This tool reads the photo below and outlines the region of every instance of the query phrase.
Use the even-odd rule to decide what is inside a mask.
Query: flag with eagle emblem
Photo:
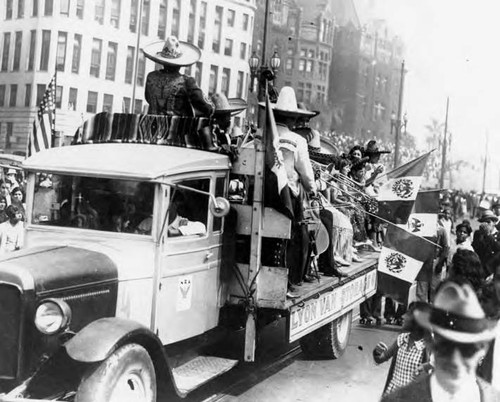
[[[428,191],[419,191],[415,200],[414,206],[407,223],[399,226],[418,236],[434,239],[435,240],[437,233],[438,214],[440,209],[439,200],[440,190],[432,190]]]
[[[378,207],[378,216],[395,224],[407,224],[408,220],[421,185],[423,172],[430,153],[429,152],[391,171],[385,175],[386,181],[379,187],[379,191],[377,195]]]
[[[408,292],[424,263],[434,252],[434,244],[425,239],[416,235],[405,229],[394,225],[389,225],[379,258],[378,265],[378,290],[383,294],[390,297],[399,302],[406,303],[408,299]]]

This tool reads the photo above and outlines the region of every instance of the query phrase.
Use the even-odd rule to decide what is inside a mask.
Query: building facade
[[[270,12],[268,34],[266,45],[267,65],[269,65],[269,59],[275,52],[279,55],[281,62],[275,82],[278,89],[284,86],[292,86],[295,90],[298,102],[304,102],[308,108],[325,111],[312,122],[322,126],[321,119],[329,119],[325,116],[327,100],[329,74],[333,44],[334,22],[329,3],[325,1],[313,2],[302,0],[283,0],[281,1],[270,2]],[[264,13],[258,13],[254,35],[254,50],[261,59],[264,27]],[[259,0],[258,5],[260,10],[265,10],[265,0]],[[251,108],[251,112],[255,110]]]
[[[130,111],[137,113],[145,112],[144,86],[147,73],[158,67],[139,50],[143,45],[174,35],[181,40],[196,44],[202,51],[202,57],[198,63],[186,69],[186,73],[194,76],[205,93],[225,92],[228,97],[246,98],[249,73],[248,60],[250,53],[256,7],[255,0],[14,0],[5,0],[1,2],[0,17],[0,148],[5,152],[25,153],[28,135],[46,86],[57,70],[56,111],[56,130],[62,138],[72,135],[89,115],[103,111],[115,112]]]

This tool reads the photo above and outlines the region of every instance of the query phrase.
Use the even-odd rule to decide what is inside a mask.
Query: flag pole
[[[57,133],[56,126],[56,119],[57,111],[56,113],[57,106],[56,108],[57,102],[57,59],[56,62],[54,78],[54,91],[55,95],[54,104],[54,128],[53,132],[51,136],[52,137],[51,142],[51,146],[53,147],[55,146],[56,136],[56,131]],[[60,146],[61,139],[59,137],[59,142],[58,146]]]
[[[138,68],[139,50],[141,34],[142,26],[142,17],[143,1],[145,0],[140,0],[139,7],[139,17],[137,27],[137,31],[136,50],[134,63],[133,86],[131,103],[130,108],[130,112],[134,111],[134,107],[136,95],[137,78],[138,72]]]

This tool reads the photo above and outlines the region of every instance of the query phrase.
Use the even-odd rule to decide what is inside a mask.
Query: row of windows
[[[13,139],[14,123],[12,122],[6,122],[5,124],[6,128],[6,132],[4,144],[4,149],[10,149],[12,146]],[[0,133],[2,133],[2,122],[0,122]]]
[[[31,14],[27,14],[30,12],[27,8],[28,4],[25,0],[17,0],[16,18],[24,18],[26,14],[36,18],[41,12],[45,16],[52,16],[54,12],[54,0],[33,0],[31,4]],[[14,16],[14,0],[6,0],[6,10],[5,19],[10,21]],[[60,0],[59,10],[61,15],[69,16],[70,8],[70,0]],[[85,0],[76,0],[76,16],[79,18],[83,18],[84,4]],[[112,16],[117,4],[118,6],[118,15],[119,13],[119,5],[121,0],[111,0],[112,4]],[[104,4],[104,0],[96,0],[96,14],[97,12],[99,3]],[[40,12],[40,3],[43,1],[42,10]]]
[[[188,33],[187,41],[191,43],[195,43],[195,31],[196,15],[198,11],[199,26],[198,45],[201,49],[205,49],[205,37],[207,25],[207,1],[200,1],[199,11],[197,10],[198,0],[189,0]],[[170,23],[171,35],[179,36],[181,8],[181,0],[160,0],[158,12],[159,17],[157,36],[161,39],[165,39],[167,27],[167,2],[172,1],[172,19]],[[217,5],[215,9],[214,32],[212,48],[215,53],[220,53],[222,28],[223,20],[227,27],[235,28],[237,23],[235,10],[227,8],[225,18],[223,8]],[[120,27],[121,0],[110,0],[110,9],[109,24],[116,28]],[[151,0],[143,0],[141,31],[142,35],[149,35],[149,24],[151,9]],[[139,0],[131,0],[130,9],[129,30],[135,34],[138,28]],[[94,9],[94,20],[104,26],[106,0],[95,0]],[[249,14],[243,13],[239,22],[237,28],[247,32],[251,30],[253,25],[253,18]],[[54,0],[44,0],[43,16],[52,16],[54,11]],[[6,20],[13,19],[14,0],[6,0]],[[69,16],[70,6],[70,0],[60,0],[60,14]],[[76,17],[84,19],[84,0],[76,0]],[[17,9],[17,18],[23,18],[25,11],[25,0],[18,0]],[[32,16],[38,16],[39,10],[39,0],[33,0],[32,9]]]
[[[70,71],[77,74],[80,74],[80,66],[82,46],[82,34],[73,34],[71,67],[65,65],[68,53],[68,33],[59,31],[58,35],[56,51],[56,69],[59,71]],[[89,71],[89,75],[98,78],[102,76],[101,68],[103,63],[103,40],[93,37]],[[118,43],[114,42],[106,42],[104,46],[106,46],[104,79],[115,81],[116,69],[118,55]],[[41,40],[41,49],[39,65],[38,66],[40,71],[48,71],[51,39],[51,30],[43,30]],[[19,71],[21,67],[22,31],[15,32],[14,39],[15,46],[12,64],[12,71]],[[132,83],[133,77],[133,70],[135,55],[135,47],[128,46],[127,51],[124,83]],[[29,51],[26,69],[28,71],[33,71],[35,66],[35,52],[37,44],[37,31],[33,29],[30,33]],[[2,59],[0,71],[9,71],[9,57],[12,33],[4,33]],[[143,87],[145,78],[145,57],[142,51],[139,55],[137,77],[137,84]]]
[[[21,106],[17,104],[18,93],[18,84],[12,84],[8,86],[5,84],[0,84],[0,107],[12,107]],[[219,76],[219,67],[211,64],[210,69],[210,74],[209,95],[213,94],[217,92]],[[223,67],[221,77],[221,87],[220,91],[229,97],[229,92],[231,76],[231,70]],[[90,113],[96,113],[98,96],[97,92],[89,91],[86,111]],[[239,70],[237,73],[236,93],[236,97],[242,98],[244,93],[245,73]],[[77,110],[78,88],[69,88],[68,103],[67,109],[71,110]],[[113,95],[109,94],[103,94],[102,110],[112,112],[113,110]],[[24,107],[32,107],[32,84],[25,84],[25,90]],[[201,78],[203,64],[197,62],[192,72],[192,67],[186,70],[187,75],[193,73],[198,82]],[[39,105],[41,101],[46,88],[45,84],[38,84],[36,87],[36,98],[35,105]],[[62,109],[63,86],[56,86],[56,98],[55,102],[56,108]],[[130,98],[124,97],[122,105],[122,111],[130,111]],[[134,113],[140,113],[142,109],[142,100],[135,100]],[[7,99],[7,87],[10,91]]]

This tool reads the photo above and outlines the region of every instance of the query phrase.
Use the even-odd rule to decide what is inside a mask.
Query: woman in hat
[[[149,114],[177,116],[195,116],[199,115],[209,117],[213,112],[213,105],[204,95],[193,78],[180,73],[180,68],[191,65],[198,61],[201,56],[200,50],[195,46],[186,42],[180,42],[175,36],[169,36],[165,42],[160,41],[147,45],[143,50],[145,56],[157,63],[163,65],[163,69],[151,72],[147,76],[145,91],[145,97],[149,105]]]

